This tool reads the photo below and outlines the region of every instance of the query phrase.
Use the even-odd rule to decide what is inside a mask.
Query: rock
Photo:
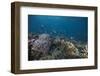
[[[32,46],[32,50],[36,51],[41,52],[44,54],[48,53],[51,43],[50,40],[50,36],[47,34],[41,34],[40,36],[39,34],[39,39],[38,39],[34,42]]]

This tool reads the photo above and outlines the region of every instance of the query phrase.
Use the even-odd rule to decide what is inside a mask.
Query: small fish
[[[73,40],[75,38],[71,37],[69,38]]]

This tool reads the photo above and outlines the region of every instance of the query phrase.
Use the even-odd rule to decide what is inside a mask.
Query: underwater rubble
[[[30,33],[29,32],[28,39],[28,60],[47,60],[62,59],[71,59],[84,58],[88,58],[88,47],[86,43],[84,44],[85,43],[80,43],[74,40],[69,39],[65,37],[59,37],[57,36],[53,37],[48,34],[36,34],[38,35]]]

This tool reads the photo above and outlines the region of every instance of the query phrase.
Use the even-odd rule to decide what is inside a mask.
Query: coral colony
[[[30,33],[28,38],[29,38],[28,42],[29,54],[29,60],[41,60],[56,59],[66,59],[81,58],[87,58],[88,56],[87,48],[87,44],[85,44],[79,43],[71,39],[71,40],[67,38],[61,38],[63,37],[59,38],[61,37],[55,37],[55,38],[50,36],[49,34],[45,34],[35,35],[31,33]]]
[[[31,15],[28,18],[28,59],[29,61],[34,60],[49,60],[66,59],[75,59],[84,58],[88,58],[88,54],[87,37],[87,18],[83,17],[82,18],[80,17],[68,17],[52,16],[37,16],[39,15],[35,16]],[[35,26],[36,25],[38,26]],[[84,41],[81,41],[82,40]]]

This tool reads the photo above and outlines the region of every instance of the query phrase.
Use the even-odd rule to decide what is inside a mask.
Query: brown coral
[[[78,50],[73,43],[67,41],[66,43],[65,41],[65,47],[66,45],[65,49],[66,51],[66,55],[70,57],[79,57],[79,51]]]

